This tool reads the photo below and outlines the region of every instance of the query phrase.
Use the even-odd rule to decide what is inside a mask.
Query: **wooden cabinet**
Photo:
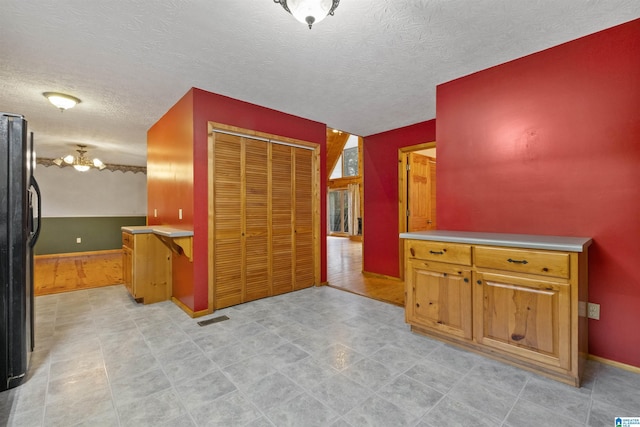
[[[314,249],[313,184],[314,162],[312,150],[285,145],[233,133],[212,132],[212,152],[213,160],[211,194],[213,209],[211,219],[212,229],[213,308],[217,309],[314,285]]]
[[[123,247],[122,245],[123,257],[122,265],[123,267],[123,282],[125,286],[131,295],[135,298],[134,282],[133,277],[134,279],[133,251],[134,243],[133,234],[122,232],[122,239]]]
[[[470,244],[406,239],[405,245],[406,320],[414,331],[434,336],[576,386],[580,385],[580,377],[587,351],[587,322],[586,318],[587,284],[587,242],[580,250],[570,251],[565,249],[549,250],[536,248],[482,245],[472,240]]]
[[[405,277],[407,289],[406,298],[406,318],[408,323],[421,325],[450,335],[468,339],[472,339],[472,308],[471,285],[471,272],[468,267],[463,268],[453,265],[428,261],[413,259],[408,261],[407,277]]]
[[[171,296],[171,251],[163,244],[159,238],[150,232],[140,233],[122,232],[123,250],[123,280],[126,287],[133,298],[147,304],[168,300]]]
[[[571,317],[570,284],[548,281],[541,278],[527,278],[514,274],[500,274],[477,272],[474,288],[475,338],[478,343],[502,352],[552,367],[570,370],[571,338],[570,333]]]

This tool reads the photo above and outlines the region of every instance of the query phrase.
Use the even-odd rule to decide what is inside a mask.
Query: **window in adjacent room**
[[[346,143],[341,156],[338,160],[334,169],[331,174],[330,179],[358,176],[358,136],[350,135],[350,136]]]

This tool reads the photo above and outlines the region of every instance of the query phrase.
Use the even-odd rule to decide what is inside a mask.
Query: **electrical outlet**
[[[157,209],[154,208],[154,217],[155,217],[159,216],[157,214]]]
[[[588,303],[588,318],[596,320],[599,320],[600,316],[600,305],[598,304],[592,303]]]
[[[77,237],[76,239],[76,243],[80,244],[82,241],[81,237]]]
[[[182,215],[183,217],[182,210],[183,209],[179,209],[178,215],[180,220],[182,220]]]

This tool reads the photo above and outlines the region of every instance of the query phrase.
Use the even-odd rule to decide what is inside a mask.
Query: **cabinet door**
[[[292,174],[293,168],[292,147],[278,144],[271,144],[271,184],[272,224],[271,230],[272,236],[271,244],[272,264],[272,284],[273,296],[292,291],[294,282],[293,267],[293,179]]]
[[[422,260],[410,260],[407,265],[408,269],[406,276],[406,314],[408,323],[467,339],[472,339],[472,313],[471,274],[470,270],[454,265],[441,264]]]
[[[294,290],[310,287],[314,285],[313,221],[313,151],[295,147],[294,152],[294,192],[295,196],[294,209],[294,221],[295,225],[294,234],[295,273]]]
[[[474,310],[476,318],[474,323],[475,339],[480,343],[523,358],[566,369],[570,368],[570,284],[505,275],[478,272],[475,277],[474,294]]]
[[[122,249],[123,253],[123,259],[122,263],[123,267],[123,281],[125,286],[131,295],[135,297],[133,289],[133,252],[131,248],[124,245]]]
[[[268,143],[264,141],[243,138],[244,146],[244,195],[245,205],[243,246],[244,250],[245,278],[243,302],[271,296],[269,273],[269,214]]]
[[[214,156],[213,189],[214,210],[213,214],[214,242],[213,264],[214,272],[214,292],[215,308],[221,308],[241,303],[243,295],[242,290],[244,270],[242,264],[242,234],[243,218],[241,152],[242,143],[240,137],[216,132],[213,144]]]
[[[140,292],[139,287],[143,289],[144,304],[150,304],[170,299],[172,291],[171,287],[172,281],[172,254],[170,249],[163,243],[159,237],[153,234],[144,234],[145,243],[144,248],[144,254],[140,254],[146,261],[147,268],[144,275],[145,279],[144,283],[137,283],[138,287],[135,291]]]

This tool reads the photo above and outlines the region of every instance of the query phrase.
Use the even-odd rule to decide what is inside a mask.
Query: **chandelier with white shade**
[[[311,29],[313,24],[320,22],[327,16],[329,15],[333,16],[336,8],[338,7],[340,0],[274,0],[274,2],[279,4],[297,20],[308,25],[309,29]]]
[[[86,156],[87,151],[84,149],[88,146],[84,145],[78,144],[79,149],[77,149],[78,155],[76,156],[70,154],[66,156],[58,158],[53,160],[53,163],[59,166],[64,166],[68,165],[72,166],[77,170],[81,172],[87,171],[93,167],[102,170],[107,166],[103,162],[96,158],[91,159]]]

